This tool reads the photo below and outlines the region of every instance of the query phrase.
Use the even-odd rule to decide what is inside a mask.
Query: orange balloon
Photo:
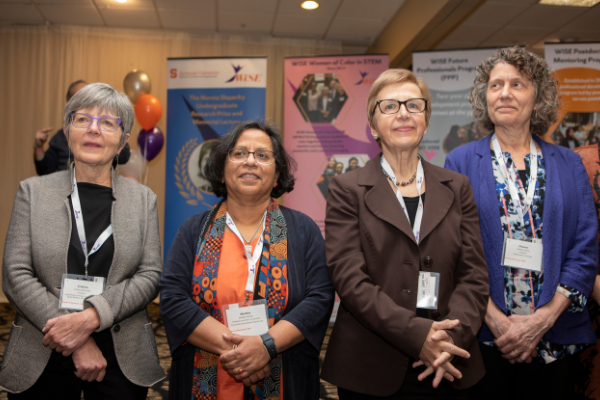
[[[139,97],[135,104],[134,108],[136,117],[140,123],[144,130],[148,131],[155,127],[162,115],[163,111],[162,104],[156,96],[150,94],[146,94]]]

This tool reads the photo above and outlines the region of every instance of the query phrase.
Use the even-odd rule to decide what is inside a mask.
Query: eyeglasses
[[[81,128],[87,128],[96,120],[100,129],[106,132],[112,132],[116,131],[121,123],[121,120],[115,118],[107,117],[102,117],[96,118],[84,113],[71,113],[71,123],[74,127]]]
[[[258,150],[254,152],[251,152],[245,149],[238,148],[234,148],[228,152],[229,158],[231,162],[238,163],[248,160],[249,154],[253,154],[255,161],[259,164],[264,165],[268,165],[272,164],[275,160],[275,153],[271,151],[267,150]]]
[[[413,98],[405,101],[401,101],[394,99],[386,99],[378,100],[373,110],[373,112],[378,105],[380,110],[383,114],[392,115],[398,113],[400,109],[403,104],[405,105],[406,109],[409,113],[419,113],[423,112],[426,108],[427,104],[427,100],[423,98]]]

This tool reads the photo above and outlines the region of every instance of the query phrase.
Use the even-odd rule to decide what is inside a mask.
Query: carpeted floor
[[[148,308],[149,314],[152,321],[153,328],[158,348],[158,352],[161,365],[168,375],[170,368],[171,360],[166,337],[164,327],[160,318],[158,305],[151,303]],[[0,306],[0,361],[1,361],[9,336],[11,324],[14,319],[15,313],[14,309],[9,303],[2,303]],[[147,399],[157,400],[168,399],[168,380],[166,379],[154,385],[149,391]],[[336,388],[321,380],[321,400],[338,399]],[[324,343],[321,352],[321,363],[325,354],[329,340],[330,328],[326,335]],[[0,391],[0,400],[7,399],[7,395],[5,391]]]

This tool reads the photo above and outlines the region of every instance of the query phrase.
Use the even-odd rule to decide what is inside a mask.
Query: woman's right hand
[[[76,369],[74,373],[79,378],[85,381],[91,382],[95,380],[101,382],[105,375],[107,364],[106,360],[100,350],[97,346],[94,339],[90,337],[83,346],[76,350],[72,354],[72,358]]]

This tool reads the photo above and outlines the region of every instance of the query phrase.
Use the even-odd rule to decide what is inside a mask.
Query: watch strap
[[[266,333],[259,336],[263,339],[262,340],[264,345],[271,359],[274,359],[278,354],[275,344],[274,340],[270,334]]]

